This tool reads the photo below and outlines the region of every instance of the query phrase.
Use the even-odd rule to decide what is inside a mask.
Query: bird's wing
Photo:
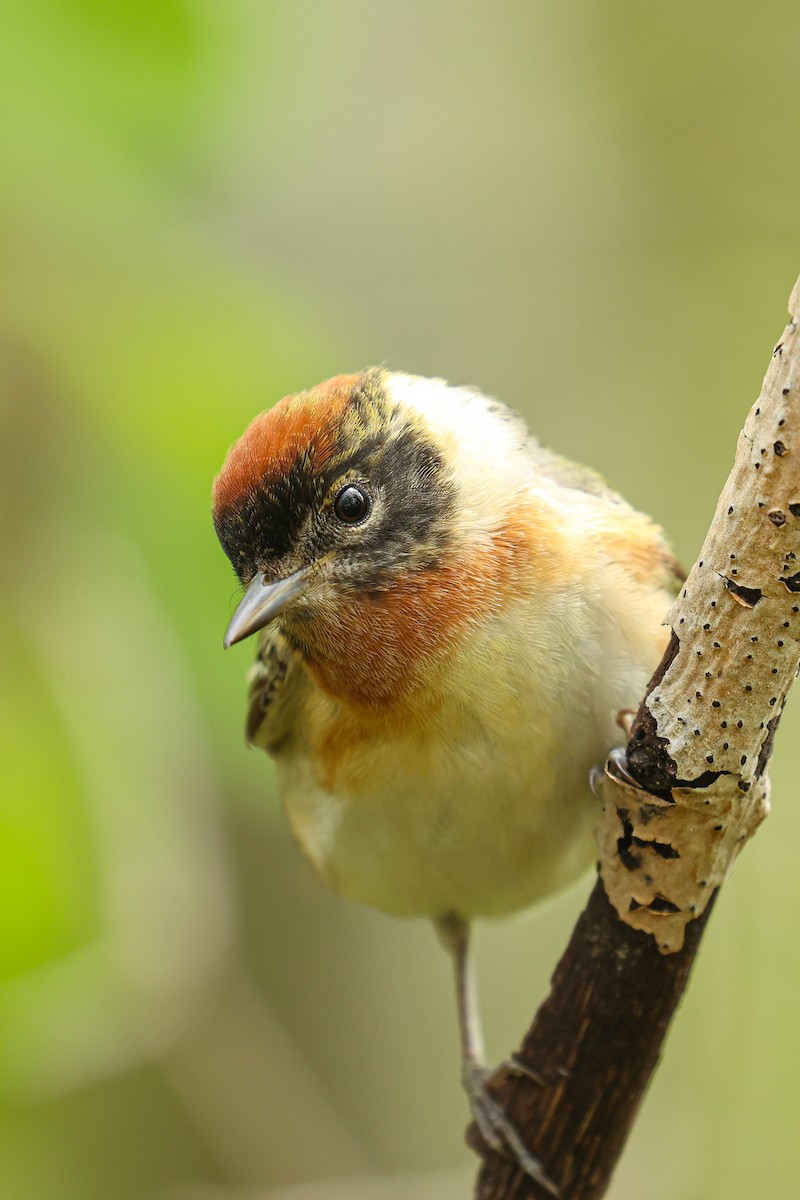
[[[616,558],[637,578],[644,578],[652,572],[652,578],[671,595],[676,595],[686,578],[686,572],[674,556],[660,527],[648,518],[635,511],[621,495],[612,489],[598,473],[542,447],[535,438],[530,437],[527,442],[528,452],[537,469],[560,487],[581,492],[606,505],[620,506],[630,512],[632,518],[624,543],[617,546]],[[614,523],[619,520],[619,512]]]
[[[303,695],[308,684],[307,673],[301,658],[279,631],[276,625],[266,626],[260,637],[258,655],[249,675],[248,714],[246,728],[247,741],[275,755],[292,736]]]

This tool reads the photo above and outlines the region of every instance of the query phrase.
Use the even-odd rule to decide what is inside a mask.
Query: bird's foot
[[[487,1083],[496,1072],[489,1068],[470,1064],[463,1073],[463,1085],[468,1096],[472,1115],[483,1140],[496,1152],[506,1157],[510,1155],[524,1172],[532,1178],[552,1196],[559,1197],[559,1188],[546,1174],[541,1164],[529,1150],[516,1127],[506,1115],[503,1109],[490,1093]],[[517,1059],[513,1059],[501,1066],[500,1070],[524,1075],[541,1084],[541,1079]]]
[[[522,1076],[530,1080],[539,1086],[544,1086],[545,1081],[541,1074],[526,1064],[514,1053],[511,1057],[500,1064],[499,1071],[504,1071],[510,1074]]]
[[[616,722],[624,734],[627,740],[630,740],[633,723],[636,716],[636,710],[624,709],[618,712],[616,718]]]

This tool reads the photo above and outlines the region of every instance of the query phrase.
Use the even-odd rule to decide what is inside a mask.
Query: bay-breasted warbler
[[[509,1148],[528,1171],[554,1189],[486,1089],[482,1039],[468,960],[468,925],[474,917],[510,914],[568,884],[593,861],[596,812],[588,775],[620,738],[617,714],[636,705],[668,639],[662,624],[679,576],[661,530],[606,486],[597,475],[543,449],[510,410],[472,389],[449,387],[446,382],[375,369],[332,379],[259,415],[230,451],[212,490],[216,533],[246,591],[227,629],[226,647],[261,630],[257,659],[250,676],[248,738],[274,756],[288,820],[301,847],[329,888],[392,914],[429,917],[454,957],[465,1083],[479,1127],[492,1146]]]

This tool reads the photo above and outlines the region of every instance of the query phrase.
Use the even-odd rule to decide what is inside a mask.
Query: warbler
[[[597,809],[587,780],[619,739],[618,714],[636,705],[666,645],[665,616],[680,574],[660,528],[625,502],[593,472],[543,449],[511,410],[473,389],[382,369],[369,369],[288,397],[257,417],[230,451],[213,487],[213,518],[219,540],[246,591],[227,628],[225,647],[260,631],[256,662],[250,675],[247,738],[274,756],[282,798],[294,836],[324,882],[336,892],[394,915],[430,917],[454,960],[461,1036],[462,1076],[478,1126],[491,1146],[509,1150],[524,1168],[555,1192],[536,1159],[490,1095],[468,946],[470,922],[523,909],[573,881],[593,860]]]

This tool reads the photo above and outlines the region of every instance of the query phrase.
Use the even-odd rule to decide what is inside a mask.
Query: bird
[[[472,923],[525,909],[576,880],[597,858],[592,834],[599,815],[588,776],[620,740],[619,715],[635,708],[668,642],[663,619],[683,577],[660,527],[628,504],[594,472],[543,448],[515,412],[478,390],[380,367],[342,375],[283,399],[255,418],[229,451],[212,487],[215,532],[245,592],[224,634],[225,648],[258,633],[257,655],[249,677],[247,739],[275,759],[280,794],[295,839],[319,876],[336,893],[396,916],[428,918],[453,960],[464,1084],[481,1135],[556,1196],[558,1189],[491,1094],[469,942]]]

